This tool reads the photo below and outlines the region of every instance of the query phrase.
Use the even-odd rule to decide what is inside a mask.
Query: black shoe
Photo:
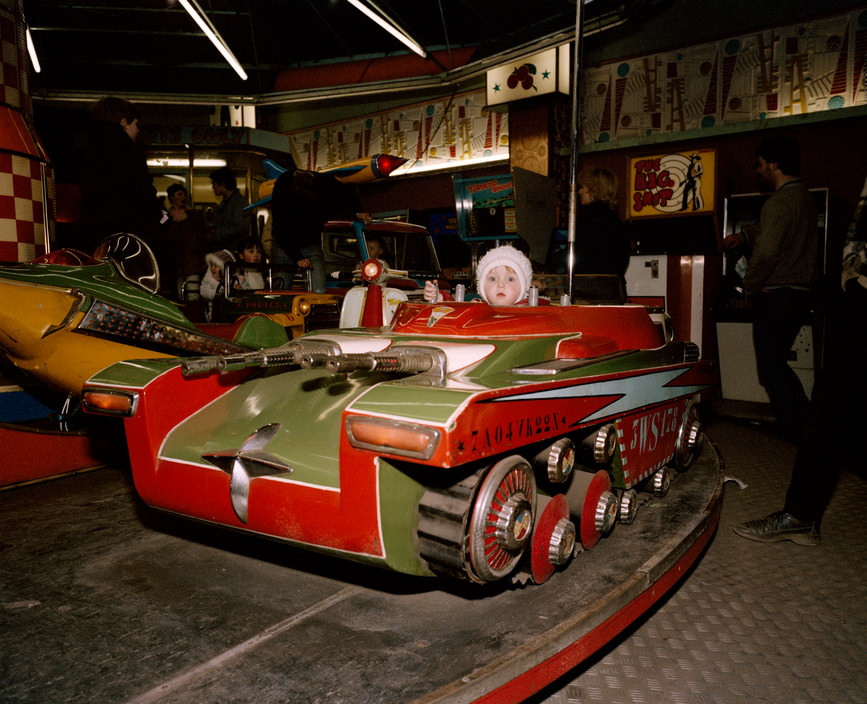
[[[761,542],[777,542],[789,540],[803,546],[817,546],[820,542],[820,534],[818,524],[814,522],[802,521],[783,511],[778,511],[762,519],[748,521],[733,527],[733,531],[742,537]]]

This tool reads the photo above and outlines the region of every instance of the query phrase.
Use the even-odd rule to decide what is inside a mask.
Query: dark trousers
[[[819,522],[833,493],[841,469],[847,465],[864,472],[863,444],[867,429],[867,290],[854,283],[839,304],[829,308],[826,323],[826,338],[824,362],[817,376],[805,431],[797,452],[784,509],[798,519]]]
[[[810,322],[811,294],[807,291],[788,288],[780,288],[751,295],[753,314],[753,338],[759,379],[767,391],[776,420],[777,432],[785,440],[796,444],[800,439],[808,412],[809,402],[800,380],[788,363],[791,349],[802,326]]]

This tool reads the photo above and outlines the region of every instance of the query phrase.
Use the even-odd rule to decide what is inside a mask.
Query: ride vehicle
[[[695,343],[674,340],[640,305],[491,306],[482,302],[402,303],[387,327],[315,331],[274,349],[191,358],[122,361],[95,374],[83,388],[83,408],[89,412],[123,417],[135,486],[142,499],[152,507],[281,540],[291,544],[413,575],[456,577],[480,584],[505,580],[543,582],[582,549],[590,549],[619,522],[632,522],[640,502],[638,489],[664,496],[675,473],[688,468],[702,441],[696,398],[709,382]]]
[[[59,249],[28,263],[0,264],[0,352],[29,379],[54,391],[78,395],[85,380],[100,369],[122,359],[186,356],[240,351],[277,346],[312,329],[359,325],[366,288],[352,278],[367,255],[369,239],[386,243],[386,254],[405,269],[405,275],[391,280],[383,300],[387,320],[401,300],[421,300],[420,281],[438,276],[438,259],[426,228],[399,222],[375,221],[363,228],[359,222],[337,221],[326,223],[323,239],[327,270],[343,272],[326,294],[311,293],[304,282],[295,285],[280,267],[260,266],[270,287],[260,291],[236,291],[231,285],[232,268],[227,265],[224,291],[215,301],[211,324],[189,313],[188,309],[157,294],[160,285],[157,261],[147,244],[134,235],[120,233],[107,238],[93,257],[71,249]],[[350,292],[354,317],[340,316],[344,297]]]
[[[100,369],[121,359],[153,357],[171,357],[236,352],[281,344],[289,339],[283,327],[259,316],[235,321],[232,325],[206,326],[193,324],[174,303],[158,295],[160,274],[153,253],[143,241],[133,235],[119,234],[106,238],[93,257],[71,249],[59,249],[31,262],[0,265],[0,350],[17,369],[46,387],[56,391],[77,394],[88,377]]]
[[[261,291],[239,290],[232,286],[232,278],[240,263],[229,263],[224,270],[225,279],[221,294],[214,300],[211,318],[214,322],[231,322],[246,314],[261,313],[281,322],[283,313],[291,313],[287,326],[297,320],[303,320],[303,331],[329,327],[356,327],[360,325],[368,287],[359,284],[361,263],[371,258],[372,244],[376,241],[383,266],[383,281],[388,281],[383,299],[385,321],[389,319],[400,302],[409,300],[422,301],[424,281],[440,276],[439,260],[429,232],[422,226],[391,220],[374,220],[364,225],[360,221],[337,220],[326,222],[322,235],[322,246],[328,280],[326,293],[303,297],[301,312],[295,301],[300,292],[309,292],[310,284],[305,271],[283,265],[261,264],[257,266],[243,265],[247,268],[260,271],[267,286]]]

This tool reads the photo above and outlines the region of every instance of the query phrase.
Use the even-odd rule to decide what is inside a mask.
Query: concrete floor
[[[372,623],[346,625],[358,616],[341,607],[366,596],[358,586],[371,576],[360,568],[345,582],[334,561],[303,553],[306,570],[295,570],[297,582],[287,583],[285,574],[300,553],[285,555],[271,544],[142,511],[123,469],[109,468],[77,477],[92,488],[84,495],[69,492],[69,478],[38,485],[40,500],[53,507],[36,524],[21,526],[21,514],[4,510],[31,487],[0,494],[0,702],[208,702],[214,691],[196,688],[196,678],[205,672],[220,682],[221,702],[393,702],[393,696],[375,683],[389,679],[390,657],[411,658],[420,679],[437,659],[425,654],[429,644],[420,639],[416,653],[397,648],[392,634]],[[538,704],[609,703],[867,703],[864,655],[867,650],[867,526],[856,519],[867,495],[865,474],[845,472],[823,525],[823,543],[817,548],[751,543],[731,534],[730,526],[781,507],[795,450],[772,437],[761,424],[717,420],[705,429],[725,459],[725,473],[748,484],[727,483],[719,531],[696,566],[665,600],[608,646],[530,701]],[[288,660],[304,661],[305,629],[320,628],[323,604],[330,608],[334,642],[350,648],[370,680],[363,696],[346,699],[338,686],[347,673],[323,651],[323,670],[335,683],[333,696],[310,693],[267,674]],[[389,590],[407,619],[437,621],[435,600],[412,580],[396,579]],[[465,652],[477,635],[469,628],[455,634],[454,654]],[[355,625],[375,634],[375,645],[350,642]],[[110,604],[116,623],[102,625],[100,604]],[[64,583],[33,579],[33,574],[65,574]],[[280,606],[283,597],[294,601],[291,624]],[[30,547],[24,561],[16,544],[26,540]],[[247,650],[256,656],[251,660],[234,658]],[[78,544],[71,551],[66,541],[74,534]],[[313,595],[307,612],[299,601]],[[97,510],[101,521],[85,522]],[[203,662],[201,652],[215,654]],[[156,553],[162,560],[143,559]]]

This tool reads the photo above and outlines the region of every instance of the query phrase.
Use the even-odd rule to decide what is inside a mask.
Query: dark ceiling
[[[203,0],[199,3],[250,77],[241,81],[176,0],[24,0],[24,9],[42,67],[41,74],[31,74],[31,89],[36,97],[81,92],[91,95],[151,93],[220,96],[255,96],[273,92],[276,76],[283,70],[350,59],[406,54],[406,48],[344,0]],[[520,47],[551,35],[575,30],[576,0],[375,0],[376,4],[429,51],[476,47],[474,61]],[[585,25],[598,25],[653,3],[639,0],[593,0],[584,5]],[[437,70],[450,69],[447,50]]]

